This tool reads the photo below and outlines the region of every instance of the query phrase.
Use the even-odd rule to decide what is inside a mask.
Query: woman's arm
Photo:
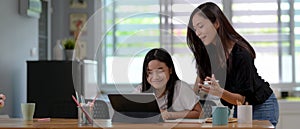
[[[245,97],[241,95],[236,93],[232,93],[226,90],[223,90],[222,99],[223,99],[229,103],[236,105],[240,104],[238,103],[241,102],[239,103],[244,103],[245,99]]]
[[[215,78],[214,75],[212,75],[211,79],[210,77],[206,77],[206,81],[207,80],[211,81],[210,86],[204,86],[203,84],[199,83],[198,84],[199,88],[205,92],[213,95],[218,96],[229,103],[236,105],[238,104],[238,102],[244,103],[245,99],[245,97],[239,94],[230,92],[220,87],[219,83],[218,82],[217,83]]]
[[[189,111],[190,110],[175,112],[171,112],[163,111],[162,114],[163,119],[171,119],[186,118],[192,118],[196,119],[199,118],[202,110],[200,104],[201,103],[196,103],[196,104],[193,109]]]

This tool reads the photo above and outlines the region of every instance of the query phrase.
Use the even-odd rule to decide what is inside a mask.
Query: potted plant
[[[72,60],[73,55],[76,41],[74,40],[76,39],[70,38],[68,39],[63,40],[63,46],[65,50],[66,59],[68,60]]]

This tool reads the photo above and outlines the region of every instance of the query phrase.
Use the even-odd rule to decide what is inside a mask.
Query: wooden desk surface
[[[213,127],[211,123],[205,123],[201,124],[197,123],[167,123],[145,124],[136,124],[116,123],[112,124],[110,121],[106,120],[95,120],[94,125],[92,126],[85,126],[81,127],[77,125],[77,119],[61,119],[53,118],[49,121],[38,121],[35,119],[32,121],[24,121],[21,119],[6,119],[0,118],[0,129],[54,129],[75,129],[82,128],[86,129],[99,128],[107,128],[114,129],[112,128],[133,129],[153,129],[155,128],[166,129],[214,129],[227,128],[232,129],[230,128],[245,129],[274,129],[274,126],[268,121],[262,121],[254,120],[252,125],[246,126],[241,126],[236,123],[230,123],[226,126],[214,126]]]

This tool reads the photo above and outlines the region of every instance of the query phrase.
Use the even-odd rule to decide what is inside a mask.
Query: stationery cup
[[[215,125],[227,125],[228,123],[228,118],[230,114],[230,109],[226,106],[212,106],[212,124]]]
[[[24,120],[33,120],[33,116],[35,111],[35,103],[21,103],[21,107],[22,115]]]
[[[252,124],[252,105],[238,105],[237,108],[237,112],[238,124]]]
[[[78,125],[82,126],[86,126],[93,125],[93,118],[94,110],[93,106],[84,104],[83,103],[82,108],[78,106]],[[85,112],[83,111],[82,110],[82,109],[86,111]]]

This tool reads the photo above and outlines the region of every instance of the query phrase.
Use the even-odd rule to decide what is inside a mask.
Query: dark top
[[[252,105],[256,105],[264,103],[269,97],[273,92],[268,82],[267,82],[258,75],[257,70],[254,64],[254,58],[252,58],[249,52],[244,49],[244,48],[237,44],[235,44],[233,48],[229,58],[227,61],[227,74],[226,78],[225,89],[233,93],[237,93],[242,95],[246,97],[244,102],[247,102]],[[221,100],[223,104],[230,107],[233,105],[223,100]]]

